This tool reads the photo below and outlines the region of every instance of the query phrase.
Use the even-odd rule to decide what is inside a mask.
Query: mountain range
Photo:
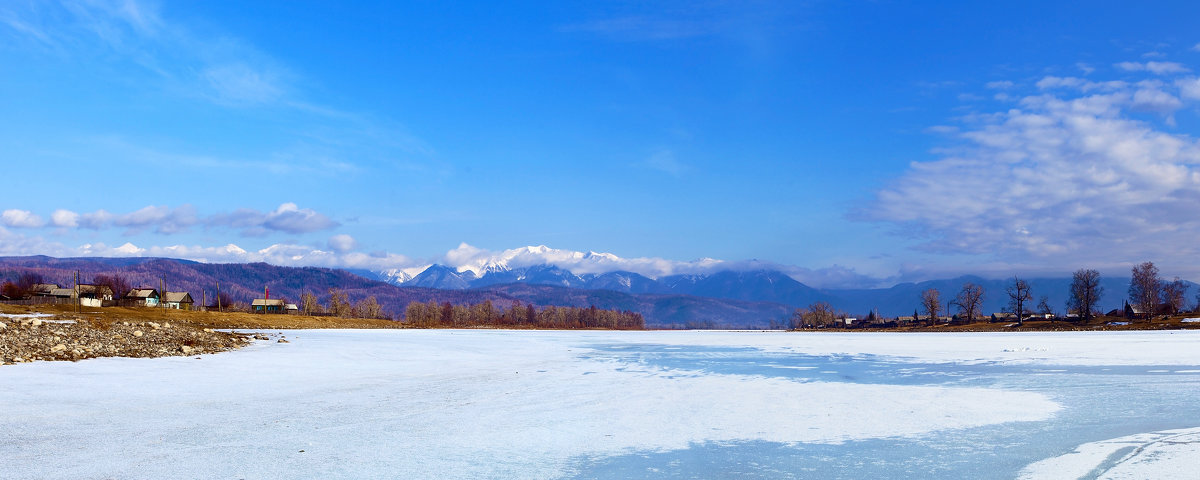
[[[911,315],[920,305],[920,293],[931,288],[939,290],[943,303],[951,302],[965,283],[974,283],[984,288],[983,309],[986,313],[1004,311],[1009,301],[1005,291],[1013,279],[988,279],[971,275],[914,283],[903,283],[887,288],[861,289],[819,289],[808,286],[777,270],[721,271],[709,274],[672,275],[654,279],[633,272],[621,271],[598,274],[575,274],[558,266],[544,265],[516,268],[490,268],[480,277],[472,270],[461,270],[437,264],[404,279],[385,272],[374,272],[374,277],[397,285],[452,290],[483,289],[493,285],[520,284],[556,286],[571,289],[606,290],[630,294],[677,295],[749,302],[778,304],[794,308],[804,307],[821,300],[852,315],[864,315],[873,310],[884,316]],[[1051,309],[1065,312],[1071,278],[1034,278],[1026,280],[1031,284],[1033,295],[1032,308],[1044,295]],[[1122,307],[1129,287],[1129,278],[1101,277],[1103,293],[1099,307],[1106,311]]]
[[[918,309],[921,291],[938,288],[943,302],[949,302],[966,281],[984,287],[983,313],[1003,311],[1008,299],[1004,292],[1011,279],[990,279],[968,276],[870,289],[814,289],[779,271],[768,269],[670,275],[654,278],[627,271],[577,274],[555,265],[512,267],[505,265],[482,265],[470,270],[437,265],[406,272],[328,269],[313,267],[280,267],[262,263],[240,264],[213,264],[162,258],[58,258],[35,256],[31,257],[0,257],[0,281],[15,279],[22,271],[40,273],[48,281],[68,286],[77,270],[85,282],[99,274],[123,276],[132,286],[158,287],[161,281],[171,291],[190,291],[197,302],[213,298],[217,288],[233,301],[246,302],[260,297],[268,286],[273,298],[286,298],[295,301],[305,292],[315,293],[322,302],[327,302],[329,288],[344,290],[352,303],[373,295],[387,312],[398,318],[410,301],[463,304],[489,301],[505,307],[514,302],[627,310],[643,313],[649,327],[695,327],[758,328],[785,322],[794,309],[822,300],[851,315],[864,315],[873,310],[886,317],[911,314]],[[1029,278],[1034,297],[1031,308],[1043,294],[1056,312],[1065,310],[1070,278]],[[1128,278],[1102,277],[1103,296],[1099,306],[1104,310],[1122,307],[1128,288]]]

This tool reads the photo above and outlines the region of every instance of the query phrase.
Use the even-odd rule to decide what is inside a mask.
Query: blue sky
[[[0,156],[3,160],[0,255],[141,255],[383,269],[498,255],[505,250],[530,244],[637,259],[651,276],[697,268],[696,258],[780,266],[802,281],[821,286],[872,285],[969,273],[988,276],[1062,274],[1085,266],[1124,276],[1135,261],[1155,260],[1165,274],[1199,278],[1200,124],[1200,36],[1193,27],[1200,10],[1193,2],[1118,3],[1030,2],[660,2],[476,4],[378,2],[18,1],[0,3]]]

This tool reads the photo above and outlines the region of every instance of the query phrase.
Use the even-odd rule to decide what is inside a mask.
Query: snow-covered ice
[[[1095,423],[1098,405],[1123,392],[1180,403],[1192,397],[1200,379],[1200,335],[1189,332],[1147,332],[1044,334],[804,334],[745,332],[592,332],[469,330],[316,330],[282,332],[292,343],[260,342],[243,350],[213,355],[151,359],[96,359],[76,363],[46,362],[0,367],[0,457],[13,478],[352,478],[375,477],[511,478],[719,476],[701,457],[724,458],[727,464],[754,465],[736,476],[786,478],[807,471],[817,478],[856,467],[862,476],[983,477],[1048,478],[1104,456],[1071,453],[1111,449],[1087,444],[1136,434],[1200,426],[1200,415],[1157,412],[1138,419],[1134,409],[1108,408],[1120,421]],[[1120,464],[1133,469],[1168,465],[1176,452],[1165,447],[1146,461]],[[1044,434],[1058,435],[1050,445],[1031,445]]]

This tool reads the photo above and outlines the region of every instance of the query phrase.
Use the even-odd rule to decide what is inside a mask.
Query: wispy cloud
[[[0,2],[0,42],[8,38],[32,55],[45,55],[66,60],[80,70],[101,61],[96,76],[119,76],[118,84],[136,85],[138,90],[152,89],[173,98],[223,106],[235,114],[250,109],[286,116],[287,131],[281,135],[289,141],[271,146],[271,151],[249,152],[245,158],[231,158],[218,154],[205,154],[206,146],[175,150],[188,152],[180,154],[147,145],[160,143],[125,132],[117,135],[105,132],[94,136],[93,141],[111,149],[131,151],[134,157],[172,158],[196,166],[251,166],[278,173],[317,168],[324,172],[357,172],[362,165],[389,165],[406,162],[426,162],[434,149],[402,126],[388,119],[341,110],[311,97],[311,92],[302,87],[310,83],[296,74],[287,64],[238,37],[206,27],[202,34],[188,21],[160,13],[158,4],[139,0],[89,0],[56,2]]]
[[[200,217],[193,206],[188,205],[172,208],[165,206],[148,206],[129,213],[115,214],[103,210],[81,213],[63,209],[56,210],[51,214],[49,226],[65,229],[81,228],[95,230],[114,228],[124,229],[127,234],[136,234],[148,230],[165,235],[184,233],[195,227],[231,229],[240,231],[244,236],[261,236],[274,232],[301,234],[331,229],[341,225],[327,216],[311,209],[302,209],[293,203],[284,203],[274,210],[266,212],[245,208],[228,213],[221,213]],[[45,223],[32,224],[33,219],[40,223],[40,218],[31,213],[18,210],[8,210],[4,218],[7,223],[8,212],[16,212],[11,215],[14,222],[24,222],[24,225],[8,225],[30,228],[43,226]]]
[[[666,173],[677,177],[682,175],[690,168],[685,164],[679,161],[673,151],[669,150],[660,150],[648,157],[642,165],[648,168]]]
[[[1155,112],[1168,127],[1173,121],[1172,113],[1200,98],[1200,82],[1193,77],[1135,82],[1086,80],[1074,77],[1046,77],[1035,84],[1041,92],[1021,98],[1018,109],[966,117],[962,130],[954,136],[965,144],[939,150],[940,159],[913,163],[905,174],[875,194],[875,200],[854,217],[892,223],[902,234],[925,240],[921,249],[939,253],[963,253],[987,257],[1014,264],[1027,263],[1071,268],[1085,261],[1127,263],[1149,259],[1190,263],[1200,250],[1194,239],[1200,235],[1200,215],[1194,207],[1200,199],[1200,143],[1194,138],[1165,131],[1151,120],[1133,116],[1130,112]],[[1126,69],[1162,75],[1189,71],[1184,66],[1150,62]]]
[[[1159,75],[1178,73],[1183,73],[1191,71],[1181,64],[1174,62],[1164,62],[1150,61],[1145,63],[1133,62],[1121,62],[1116,64],[1116,67],[1123,70],[1132,72],[1147,71]]]

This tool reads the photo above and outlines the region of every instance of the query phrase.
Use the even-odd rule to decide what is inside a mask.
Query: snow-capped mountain
[[[378,279],[385,282],[397,285],[402,285],[408,282],[433,265],[424,265],[424,266],[405,268],[396,268],[378,271],[373,272]]]
[[[637,262],[642,259],[626,260],[610,253],[584,252],[551,248],[544,245],[530,246],[496,252],[479,249],[464,243],[446,254],[446,263],[455,267],[458,272],[471,272],[479,279],[490,274],[537,266],[555,266],[575,273],[601,273],[620,269],[621,265],[632,262]]]

